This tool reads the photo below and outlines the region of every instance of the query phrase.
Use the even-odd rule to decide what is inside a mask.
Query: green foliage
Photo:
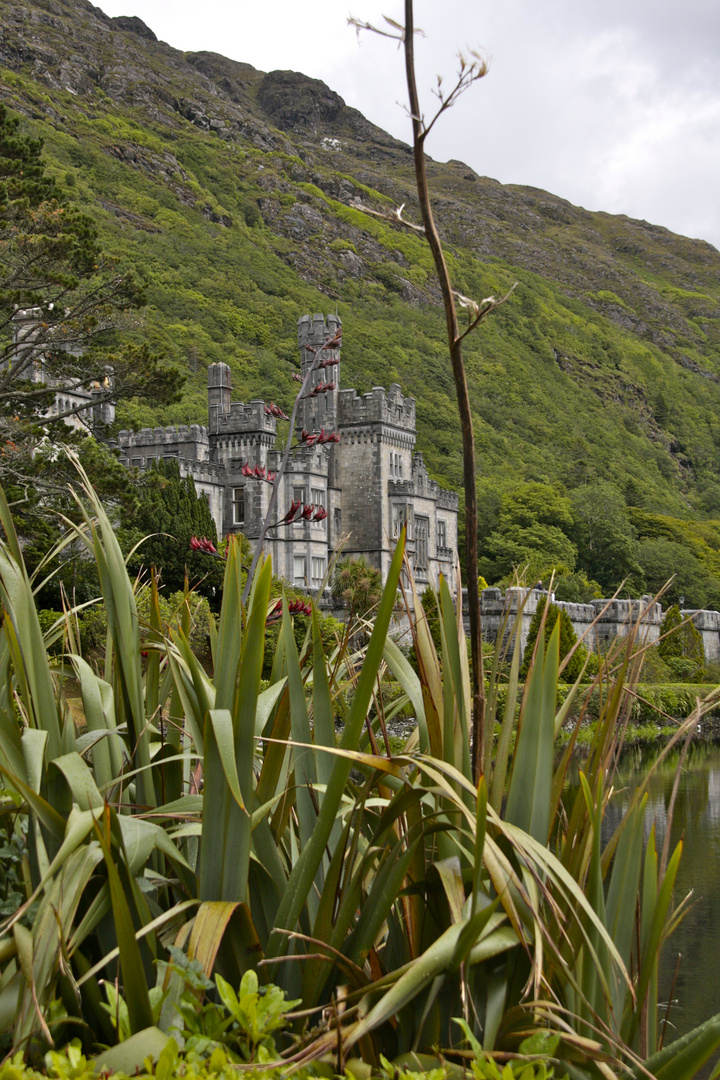
[[[32,926],[15,925],[0,941],[16,1009],[0,1019],[15,1041],[37,1054],[75,1016],[83,1044],[67,1056],[79,1077],[96,1037],[112,1045],[98,1063],[130,1074],[129,1064],[160,1055],[156,1074],[170,1077],[180,1057],[167,1036],[182,1035],[186,1075],[206,1058],[222,1072],[228,1059],[260,1067],[276,1059],[275,1034],[285,1030],[284,1010],[301,1000],[304,1010],[323,1010],[347,984],[348,972],[364,972],[354,994],[360,1008],[338,1018],[342,1031],[307,1032],[292,1061],[302,1067],[338,1046],[415,1071],[412,1047],[453,1046],[453,1020],[472,993],[473,1035],[485,1054],[518,1052],[518,1021],[522,1020],[520,1053],[551,1054],[560,1074],[587,1024],[613,1031],[597,1051],[584,1042],[583,1067],[600,1051],[619,1072],[630,1051],[640,1053],[638,1023],[656,994],[657,958],[667,930],[683,913],[671,905],[680,848],[659,870],[653,834],[644,845],[642,787],[603,851],[602,815],[608,800],[628,666],[624,642],[590,689],[602,703],[588,768],[571,808],[558,808],[570,756],[555,757],[556,735],[573,702],[556,707],[563,623],[557,617],[548,643],[540,630],[536,662],[528,672],[516,730],[517,660],[510,665],[497,749],[489,736],[482,750],[486,771],[477,788],[472,780],[466,704],[469,694],[465,641],[445,579],[438,593],[441,657],[422,616],[412,622],[419,676],[389,634],[404,551],[395,552],[369,641],[357,654],[327,655],[315,613],[307,646],[298,651],[291,619],[285,611],[268,686],[261,683],[265,626],[272,604],[270,563],[259,568],[246,612],[240,603],[243,575],[238,543],[229,542],[218,633],[211,632],[213,673],[210,677],[191,649],[186,612],[168,635],[153,587],[145,623],[111,522],[85,479],[83,515],[107,610],[108,640],[102,679],[70,646],[64,660],[81,686],[85,724],[78,730],[46,646],[7,505],[0,499],[6,541],[0,545],[0,587],[7,614],[0,632],[0,719],[17,701],[24,725],[0,723],[0,770],[26,807],[30,876],[24,892],[39,902]],[[419,723],[404,755],[383,755],[380,702],[387,668],[410,700]],[[693,1061],[703,1062],[720,1046],[718,1020],[694,1035]],[[285,993],[259,985],[254,958],[270,963],[303,954],[303,966],[279,961],[274,978]],[[538,977],[549,987],[541,1024],[523,989]],[[634,924],[639,896],[646,946],[638,954]],[[348,702],[338,743],[333,712],[342,696]],[[488,678],[488,701],[497,716],[497,667]],[[491,974],[505,1003],[497,1010],[488,987]],[[497,1079],[492,1067],[477,1053],[479,1073]],[[542,1062],[516,1074],[543,1078]],[[79,992],[64,996],[66,971]],[[187,942],[187,958],[171,946],[179,938]],[[541,926],[543,949],[528,948]],[[426,881],[426,893],[407,884]]]
[[[120,272],[102,252],[93,220],[68,201],[64,192],[52,177],[48,177],[41,153],[43,142],[21,132],[19,121],[0,105],[0,238],[3,253],[0,287],[0,428],[4,445],[13,451],[0,457],[0,474],[14,482],[33,471],[29,454],[47,432],[68,436],[62,417],[80,413],[83,404],[67,397],[49,420],[46,416],[58,393],[68,394],[78,387],[95,388],[94,408],[107,401],[142,396],[163,404],[177,399],[183,379],[177,371],[167,368],[145,344],[122,343],[109,332],[121,319],[122,312],[144,305],[145,291],[131,272]],[[85,411],[81,417],[90,428],[102,427],[98,413]],[[31,321],[19,321],[18,309],[31,311]]]
[[[336,565],[332,581],[332,593],[337,602],[343,605],[349,617],[353,615],[362,616],[372,613],[380,599],[381,591],[381,576],[379,570],[369,565],[363,555],[357,558],[341,560]]]
[[[667,663],[679,659],[688,661],[691,671],[700,667],[704,664],[704,650],[702,636],[691,620],[682,617],[678,605],[673,605],[667,610],[660,628],[660,640],[657,647],[661,657]]]
[[[127,530],[131,528],[143,541],[132,561],[132,568],[138,570],[153,567],[167,590],[173,593],[183,590],[186,575],[196,591],[218,605],[224,570],[222,559],[190,549],[191,537],[207,538],[217,545],[217,533],[207,498],[197,494],[192,476],[181,478],[178,461],[162,459],[145,475],[140,504],[123,522]]]
[[[589,604],[592,600],[602,598],[602,589],[597,581],[589,580],[585,573],[581,571],[570,574],[561,572],[555,579],[553,588],[557,600],[565,602]]]
[[[635,557],[636,535],[623,497],[611,483],[605,481],[579,486],[570,495],[573,521],[570,530],[570,535],[577,548],[579,563],[588,577],[596,580],[607,594],[611,594],[624,579],[630,579],[630,591],[638,588],[641,572]]]
[[[528,581],[547,576],[555,569],[562,568],[571,573],[575,568],[577,549],[563,530],[569,530],[572,522],[570,501],[560,488],[538,483],[527,483],[516,486],[503,496],[497,526],[484,542],[480,568],[483,575],[492,582],[510,579],[514,569],[526,573]]]
[[[568,613],[551,602],[547,606],[546,616],[544,598],[540,597],[537,608],[530,623],[524,657],[520,670],[521,677],[525,677],[530,669],[531,661],[542,622],[545,614],[545,640],[548,640],[557,621],[560,620],[559,658],[562,662],[577,643],[577,637]],[[580,646],[575,651],[571,659],[564,669],[563,678],[568,682],[574,682],[579,676],[583,668],[587,655],[587,651],[584,646]]]

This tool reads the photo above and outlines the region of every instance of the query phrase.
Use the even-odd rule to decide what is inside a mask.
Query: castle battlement
[[[230,435],[255,432],[266,432],[275,436],[276,430],[276,418],[265,413],[265,402],[261,400],[254,400],[249,403],[235,402],[231,403],[228,412],[219,414],[217,418],[217,434],[225,434]]]
[[[416,404],[414,398],[403,396],[401,389],[397,384],[392,384],[387,391],[381,387],[374,387],[370,392],[360,396],[355,389],[340,390],[338,397],[338,420],[340,425],[345,426],[375,423],[383,423],[415,432],[416,418]]]
[[[325,316],[319,312],[312,316],[308,314],[298,319],[298,342],[301,349],[309,345],[317,347],[322,345],[330,338],[334,337],[342,324],[338,315],[329,314],[326,321]]]
[[[126,447],[132,448],[148,446],[154,444],[171,443],[180,441],[184,443],[191,442],[209,445],[208,429],[200,425],[179,425],[173,426],[150,428],[144,428],[138,431],[121,430],[117,436],[118,447],[122,449]]]
[[[121,460],[136,467],[145,467],[154,459],[167,457],[185,461],[197,461],[208,462],[210,455],[208,429],[200,425],[181,425],[165,427],[147,428],[136,431],[121,430],[117,436],[117,446],[121,454]]]
[[[459,508],[459,497],[457,493],[448,490],[436,485],[437,489],[437,503],[438,509],[443,509],[457,513]]]

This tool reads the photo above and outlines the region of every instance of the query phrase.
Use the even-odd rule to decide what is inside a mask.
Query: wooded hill
[[[460,441],[451,374],[443,341],[444,324],[429,254],[422,237],[362,211],[391,211],[402,202],[413,218],[415,203],[410,149],[374,126],[321,82],[290,72],[263,73],[215,54],[178,52],[160,41],[137,17],[110,18],[84,0],[6,0],[0,11],[0,99],[24,118],[24,130],[44,138],[48,169],[98,225],[106,248],[147,285],[149,304],[140,317],[127,317],[126,336],[165,349],[189,375],[183,401],[162,411],[134,403],[120,410],[120,426],[205,421],[205,366],[221,359],[231,366],[236,401],[265,395],[288,407],[297,363],[296,320],[303,312],[338,310],[345,328],[341,383],[363,390],[397,381],[418,400],[418,444],[434,477],[457,490],[461,485]],[[479,456],[484,572],[490,581],[508,575],[513,562],[530,563],[532,575],[558,564],[597,579],[605,592],[627,574],[631,591],[656,588],[672,573],[687,605],[720,605],[720,285],[720,255],[713,247],[641,221],[583,210],[534,187],[502,186],[458,161],[430,164],[434,204],[458,290],[479,299],[519,283],[514,296],[466,346]],[[588,588],[576,574],[567,593],[580,597]]]

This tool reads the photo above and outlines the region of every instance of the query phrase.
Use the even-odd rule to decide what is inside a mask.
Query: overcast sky
[[[418,44],[419,86],[426,89],[425,112],[430,115],[434,100],[429,92],[440,72],[448,83],[454,74],[458,49],[479,46],[490,62],[490,73],[438,124],[427,145],[436,159],[461,158],[482,175],[543,188],[587,209],[623,213],[720,245],[720,2],[711,0],[607,0],[415,0],[415,21],[427,34]],[[381,22],[383,13],[402,22],[403,3],[391,0],[202,0],[99,0],[107,15],[139,15],[161,39],[182,50],[212,50],[264,70],[293,69],[321,79],[377,124],[408,142],[410,125],[400,103],[405,101],[402,60],[393,43],[365,33],[359,44],[346,16]]]

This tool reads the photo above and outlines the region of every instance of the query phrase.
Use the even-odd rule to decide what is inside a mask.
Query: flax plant
[[[636,677],[636,632],[608,656],[594,687],[603,702],[597,732],[579,784],[569,796],[565,784],[586,690],[571,691],[580,713],[567,749],[555,744],[570,707],[557,708],[558,627],[545,647],[544,627],[525,687],[518,683],[518,633],[503,635],[514,648],[503,715],[497,715],[503,646],[498,646],[487,697],[497,721],[497,742],[476,785],[470,755],[470,675],[461,616],[444,579],[439,586],[440,653],[411,579],[407,579],[417,673],[389,633],[403,562],[404,536],[400,539],[368,642],[360,653],[325,655],[315,612],[304,647],[298,651],[286,602],[269,686],[260,685],[266,619],[274,616],[269,563],[259,564],[244,608],[239,553],[230,543],[220,621],[211,634],[214,670],[208,674],[191,649],[187,614],[175,629],[162,625],[154,582],[147,625],[140,625],[134,591],[105,511],[86,483],[81,536],[99,567],[110,632],[101,674],[79,653],[72,611],[44,639],[9,513],[1,498],[0,584],[4,613],[1,638],[0,771],[30,821],[28,901],[5,924],[0,946],[0,1023],[26,1051],[49,1043],[61,1023],[77,1022],[91,1051],[94,1037],[111,1044],[118,1037],[103,1006],[103,981],[117,982],[137,1053],[155,1054],[173,1022],[177,977],[167,963],[173,946],[235,986],[250,967],[301,1000],[307,1026],[287,1063],[291,1068],[327,1057],[339,1071],[354,1054],[371,1064],[440,1046],[455,1052],[465,1033],[487,1055],[515,1054],[535,1037],[570,1075],[623,1075],[649,1068],[668,1080],[688,1079],[720,1045],[718,1017],[684,1040],[657,1052],[657,961],[664,939],[685,910],[671,898],[680,850],[657,856],[652,833],[643,847],[643,786],[607,844],[601,830],[628,709],[627,685]],[[401,754],[384,753],[378,681],[386,668],[400,682],[417,715],[417,729]],[[66,703],[69,675],[81,689],[86,725],[78,731]],[[46,649],[64,633],[64,656],[52,661]],[[341,735],[335,729],[339,703],[351,692]]]

